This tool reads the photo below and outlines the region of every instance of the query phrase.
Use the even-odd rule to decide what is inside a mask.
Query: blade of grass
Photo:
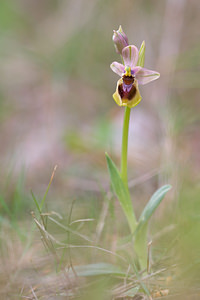
[[[57,165],[55,165],[54,169],[51,176],[49,183],[44,196],[40,204],[40,210],[42,211],[43,206],[44,204],[49,190],[55,174],[57,167]]]
[[[40,214],[42,213],[40,207],[40,206],[32,190],[31,191],[31,195],[33,199],[37,209]]]
[[[3,198],[4,197],[0,196],[0,203],[7,214],[11,217],[12,217],[12,214],[7,204]]]
[[[91,240],[86,236],[82,234],[81,234],[78,232],[74,230],[73,230],[68,226],[62,224],[56,220],[49,216],[48,215],[48,219],[55,223],[56,224],[61,228],[74,234],[78,236],[87,241],[92,242],[92,240]]]

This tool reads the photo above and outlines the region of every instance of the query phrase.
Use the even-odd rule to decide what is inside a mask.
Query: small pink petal
[[[126,47],[122,50],[122,55],[124,62],[125,66],[129,66],[131,69],[135,67],[137,63],[138,59],[138,51],[137,47],[133,45],[130,45]]]
[[[110,66],[113,72],[114,72],[120,76],[121,78],[124,73],[125,69],[124,65],[121,64],[117,62],[113,62]]]
[[[160,74],[158,72],[151,70],[139,67],[137,67],[133,69],[134,72],[139,84],[143,85],[148,83],[159,78],[160,76]]]

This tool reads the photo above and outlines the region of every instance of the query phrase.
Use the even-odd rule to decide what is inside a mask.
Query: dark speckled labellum
[[[126,106],[131,107],[129,108],[136,106],[141,100],[141,96],[138,87],[138,83],[135,77],[133,76],[129,76],[125,75],[120,79],[119,79],[117,83],[117,87],[115,92],[113,95],[113,97],[116,102],[119,106]]]
[[[122,100],[125,99],[132,100],[136,94],[137,91],[135,85],[134,86],[135,77],[133,76],[128,76],[124,75],[122,78],[122,84],[119,84],[118,88],[118,92]]]

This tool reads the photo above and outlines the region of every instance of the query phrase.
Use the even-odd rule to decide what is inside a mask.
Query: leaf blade
[[[164,186],[160,188],[153,194],[140,216],[137,228],[136,227],[135,235],[134,248],[137,255],[139,259],[140,265],[142,269],[146,269],[147,265],[147,240],[148,222],[150,218],[163,199],[167,192],[172,188],[171,185],[164,185]]]
[[[110,177],[112,187],[118,199],[127,219],[130,228],[132,233],[135,231],[137,224],[132,204],[129,193],[123,182],[119,172],[116,166],[107,153],[106,152],[106,157],[107,165]]]
[[[145,222],[147,222],[150,218],[165,196],[166,194],[172,187],[171,185],[165,185],[160,188],[154,193],[145,207],[141,215],[140,216],[139,220],[139,224]]]

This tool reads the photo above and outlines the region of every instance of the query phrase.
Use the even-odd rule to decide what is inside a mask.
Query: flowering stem
[[[129,107],[125,107],[124,118],[123,128],[122,139],[121,159],[121,177],[124,184],[127,188],[128,190],[128,185],[127,168],[127,161],[128,143],[129,123],[130,117],[130,113],[131,109]]]

